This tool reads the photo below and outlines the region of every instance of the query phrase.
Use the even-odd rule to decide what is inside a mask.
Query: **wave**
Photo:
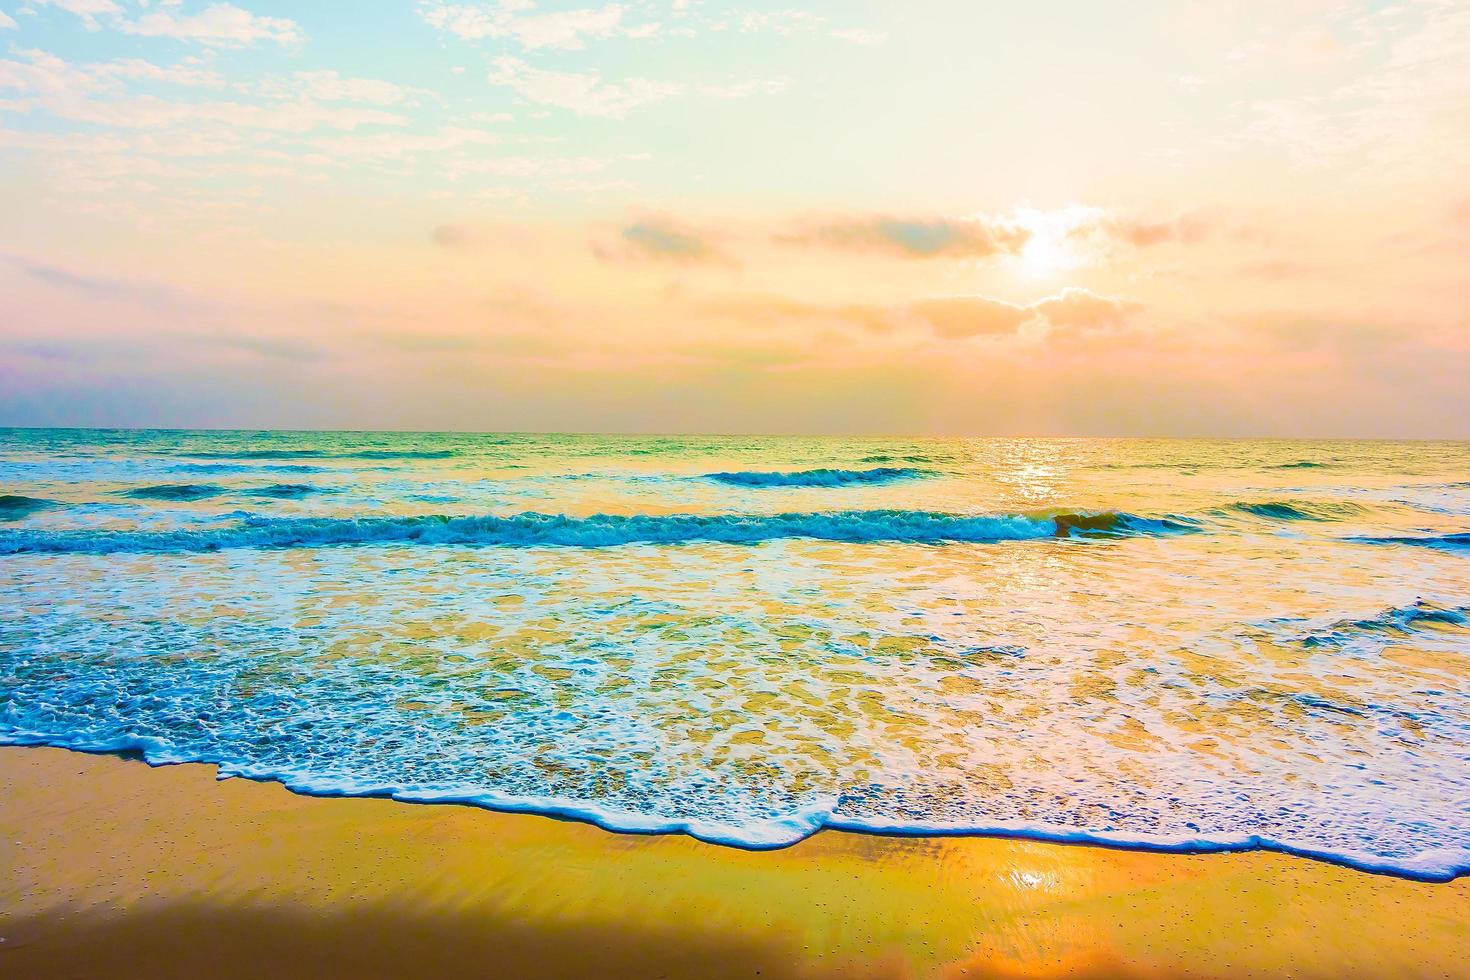
[[[881,467],[867,470],[821,469],[802,471],[765,471],[721,472],[706,474],[704,478],[735,486],[765,488],[770,487],[832,487],[881,484],[914,479],[927,475],[926,471],[908,467]]]
[[[1374,544],[1416,546],[1442,550],[1455,550],[1470,549],[1470,532],[1453,532],[1444,534],[1420,536],[1358,536],[1348,539],[1359,542]]]
[[[20,495],[5,494],[0,496],[0,521],[8,521],[17,520],[36,512],[61,505],[54,501]]]
[[[138,499],[190,502],[222,495],[227,492],[226,488],[212,484],[164,484],[134,488],[120,492],[121,496]]]
[[[194,452],[182,451],[178,455],[201,459],[236,460],[329,459],[401,460],[425,460],[453,458],[459,454],[452,450],[378,450],[368,449],[356,450],[283,449],[273,450],[205,451]]]
[[[203,474],[228,473],[232,474],[273,473],[310,474],[332,472],[330,469],[318,466],[299,464],[286,464],[272,465],[268,464],[214,463],[198,463],[196,464],[174,464],[168,468],[170,472]]]
[[[1268,469],[1284,470],[1295,469],[1324,468],[1330,468],[1333,464],[1325,462],[1309,461],[1297,461],[1288,463],[1275,464],[1264,467]]]
[[[299,499],[320,492],[331,492],[325,489],[306,484],[273,484],[267,486],[239,491],[243,495],[272,499]]]
[[[1420,599],[1407,606],[1389,608],[1371,617],[1342,620],[1304,634],[1296,641],[1307,647],[1341,647],[1361,638],[1387,635],[1408,636],[1428,629],[1470,626],[1470,606],[1445,606]]]
[[[1235,513],[1275,520],[1290,521],[1316,521],[1321,522],[1341,520],[1361,514],[1364,508],[1349,502],[1301,502],[1268,501],[1264,502],[1237,502],[1217,509],[1216,513]]]
[[[639,544],[676,545],[690,543],[754,544],[775,540],[801,538],[858,543],[981,543],[1062,537],[1107,538],[1178,533],[1194,530],[1194,525],[1175,518],[1151,519],[1120,513],[972,516],[903,509],[766,515],[596,515],[580,518],[531,512],[508,516],[440,516],[333,518],[249,518],[231,527],[165,531],[53,531],[23,530],[0,532],[0,554],[42,553],[201,552],[232,548],[273,548],[397,544],[595,548]]]
[[[436,785],[392,782],[294,768],[281,762],[253,763],[182,748],[165,739],[130,734],[107,738],[10,729],[0,732],[0,745],[55,747],[90,753],[106,753],[141,760],[152,766],[204,763],[217,766],[219,776],[278,783],[298,795],[331,798],[385,798],[415,804],[466,805],[497,812],[539,815],[591,824],[613,833],[645,835],[684,835],[711,844],[758,852],[788,848],[824,830],[894,837],[988,837],[1052,843],[1081,844],[1156,853],[1207,854],[1262,850],[1306,858],[1367,872],[1421,882],[1446,883],[1470,873],[1470,848],[1436,847],[1403,857],[1389,857],[1358,850],[1336,850],[1244,830],[1184,835],[1080,828],[1030,820],[992,820],[981,822],[924,819],[914,816],[858,816],[838,812],[841,796],[818,800],[783,813],[735,822],[698,816],[638,812],[584,798],[509,793],[478,784]]]
[[[299,499],[314,493],[327,491],[311,485],[278,483],[254,488],[234,489],[214,484],[167,484],[139,487],[119,492],[122,496],[138,499],[188,502],[206,499],[232,493],[248,496],[272,499]]]

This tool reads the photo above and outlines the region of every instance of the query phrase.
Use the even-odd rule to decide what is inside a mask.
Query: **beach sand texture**
[[[345,976],[630,977],[1456,977],[1470,960],[1470,879],[1427,885],[1269,853],[1188,856],[979,838],[901,839],[827,832],[782,851],[755,853],[670,837],[621,836],[576,823],[451,806],[408,805],[385,800],[306,798],[272,784],[215,780],[212,766],[150,767],[128,760],[48,749],[0,748],[0,976],[295,977]]]

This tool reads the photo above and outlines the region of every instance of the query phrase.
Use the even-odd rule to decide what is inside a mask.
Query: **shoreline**
[[[1470,879],[1429,884],[1261,850],[1189,855],[1001,837],[876,835],[828,829],[782,850],[753,851],[703,843],[684,835],[615,834],[583,822],[452,805],[404,805],[390,799],[305,796],[274,783],[215,778],[214,767],[194,763],[159,767],[115,756],[0,746],[0,967],[7,976],[239,976],[388,975],[939,977],[1020,976],[1449,976],[1470,957]]]
[[[692,822],[633,825],[630,818],[621,824],[607,811],[593,805],[577,805],[557,799],[534,800],[514,798],[491,802],[485,795],[424,794],[394,790],[353,792],[315,786],[288,776],[235,774],[215,778],[218,783],[232,778],[281,787],[293,795],[321,799],[383,800],[405,805],[465,807],[499,815],[538,817],[589,826],[614,835],[651,837],[684,836],[704,844],[761,854],[795,847],[825,832],[894,839],[978,838],[1169,855],[1194,856],[1267,852],[1363,873],[1428,884],[1447,884],[1470,876],[1470,865],[1458,865],[1447,871],[1420,871],[1267,841],[1253,835],[1239,842],[1196,841],[1175,843],[1137,839],[1113,838],[1084,831],[1065,832],[1019,827],[954,828],[913,825],[876,826],[856,821],[833,820],[802,828],[798,837],[769,841],[703,832]],[[143,743],[121,749],[63,745],[45,741],[0,741],[0,751],[9,748],[43,748],[137,762],[154,769],[182,766],[202,766],[220,772],[221,763],[190,759],[153,761]]]

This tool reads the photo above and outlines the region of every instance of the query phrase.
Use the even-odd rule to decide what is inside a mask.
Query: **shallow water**
[[[1084,440],[893,440],[328,433],[175,433],[0,430],[0,741],[142,752],[153,762],[200,760],[311,792],[400,796],[574,815],[629,832],[678,830],[741,847],[782,846],[826,826],[904,833],[998,832],[1176,849],[1269,846],[1419,878],[1447,878],[1470,868],[1470,446],[1450,443]]]

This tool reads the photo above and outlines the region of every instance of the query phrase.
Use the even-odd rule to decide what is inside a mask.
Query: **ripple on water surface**
[[[675,440],[298,434],[256,447],[250,435],[164,434],[95,447],[71,437],[8,446],[12,496],[56,507],[12,507],[0,536],[0,741],[143,751],[153,762],[200,760],[310,792],[377,794],[567,814],[620,830],[679,831],[745,847],[783,846],[825,825],[902,833],[1000,832],[1180,849],[1267,846],[1432,880],[1470,865],[1470,705],[1470,570],[1457,542],[1468,532],[1451,514],[1467,458],[1464,446],[969,441]],[[935,477],[743,485],[708,475],[844,473],[877,460],[943,460]],[[151,463],[120,487],[127,459],[212,459],[209,484],[163,484]],[[311,459],[328,472],[273,485],[257,469],[264,460]],[[104,502],[148,513],[137,529],[78,524]],[[436,517],[419,497],[485,502],[487,513]],[[218,488],[199,497],[158,495],[172,485]],[[97,453],[96,482],[76,478],[87,452]]]

